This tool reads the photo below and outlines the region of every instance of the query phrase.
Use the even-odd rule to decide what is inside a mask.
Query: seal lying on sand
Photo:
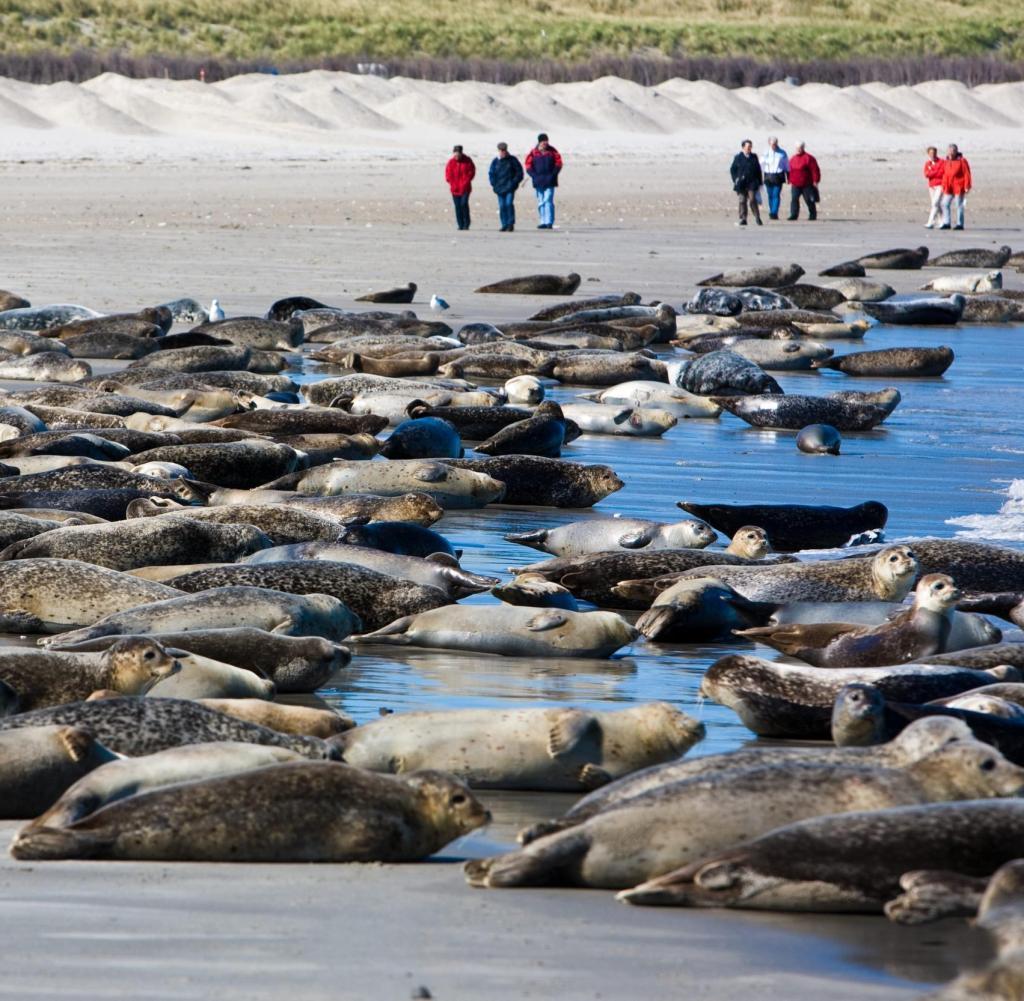
[[[1001,268],[1010,261],[1012,251],[1009,246],[1004,245],[997,250],[993,250],[989,248],[967,248],[942,254],[935,258],[929,259],[928,263],[929,267],[956,267]]]
[[[331,763],[294,762],[203,781],[170,786],[121,800],[65,828],[30,827],[20,832],[10,850],[18,859],[101,858],[148,860],[284,862],[313,861],[413,861],[429,856],[451,841],[489,821],[489,815],[463,784],[438,772],[421,772],[405,777],[377,775]]]
[[[455,710],[393,714],[350,731],[335,741],[348,764],[378,772],[405,773],[429,766],[452,774],[473,787],[577,792],[592,789],[644,767],[680,757],[705,735],[703,725],[665,703],[651,703],[613,712],[593,712],[572,708],[497,710]]]
[[[390,303],[412,303],[418,286],[413,281],[404,286],[368,293],[355,299],[359,302]]]
[[[717,274],[696,283],[701,286],[716,286],[735,287],[758,286],[769,288],[778,288],[795,283],[806,271],[796,263],[783,266],[771,266],[755,267]]]
[[[899,248],[877,252],[860,257],[856,260],[863,268],[871,269],[916,270],[922,268],[927,261],[929,252],[927,247],[921,246],[915,249]]]
[[[475,293],[524,294],[531,295],[572,295],[580,285],[581,277],[575,273],[571,273],[566,276],[547,274],[540,274],[506,279],[476,288]]]

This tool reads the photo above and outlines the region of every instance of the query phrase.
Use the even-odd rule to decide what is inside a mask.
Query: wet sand
[[[138,163],[0,164],[5,196],[0,284],[41,303],[73,301],[113,312],[182,296],[218,297],[230,314],[262,313],[275,298],[302,293],[347,307],[366,290],[416,280],[421,314],[432,291],[449,299],[456,322],[523,317],[543,300],[470,294],[478,284],[517,273],[579,270],[582,296],[629,289],[678,304],[700,279],[728,267],[800,261],[811,279],[824,266],[887,246],[1022,246],[1019,177],[993,160],[988,184],[970,203],[966,233],[925,233],[916,154],[901,153],[890,176],[849,158],[843,187],[828,192],[822,220],[736,230],[722,164],[698,164],[683,177],[671,159],[596,161],[560,192],[561,231],[533,232],[529,191],[520,196],[521,232],[499,235],[487,193],[475,196],[476,229],[452,232],[446,194],[423,159],[320,162],[148,163],[141,143]],[[192,998],[407,998],[422,984],[437,998],[602,997],[820,999],[912,997],[985,956],[985,944],[960,921],[919,929],[897,929],[880,918],[770,915],[628,908],[605,893],[561,890],[473,891],[464,885],[459,867],[444,860],[420,866],[234,866],[73,863],[23,865],[0,861],[10,947],[19,960],[3,984],[9,996]],[[719,422],[683,421],[661,441],[585,437],[566,449],[565,457],[610,463],[628,484],[593,511],[674,519],[677,499],[854,502],[874,497],[891,506],[889,537],[954,533],[948,517],[999,511],[1002,491],[1019,473],[1021,329],[987,328],[872,330],[862,349],[898,344],[951,344],[959,356],[945,379],[902,381],[904,402],[879,432],[848,436],[841,458],[801,456],[789,435],[755,431],[726,414]],[[701,672],[729,646],[664,648],[640,644],[613,662],[547,663],[370,649],[320,695],[364,721],[382,705],[401,709],[528,702],[600,705],[666,697],[706,721],[710,735],[695,753],[728,749],[751,738],[730,711],[696,700]],[[534,552],[501,541],[504,533],[586,517],[586,513],[500,508],[451,514],[437,526],[466,552],[465,566],[487,572],[534,560]],[[563,808],[566,798],[484,795],[497,814],[490,830],[448,848],[446,859],[463,858],[509,844],[517,827]],[[783,375],[786,390],[870,389],[886,383],[831,374]],[[880,273],[901,292],[912,290],[939,271]],[[1021,275],[1006,271],[1007,286],[1022,288]]]

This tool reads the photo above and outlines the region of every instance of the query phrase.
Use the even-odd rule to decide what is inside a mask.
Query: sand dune
[[[282,137],[319,145],[358,146],[385,140],[389,145],[432,146],[465,135],[503,132],[519,145],[537,130],[573,134],[574,141],[607,136],[623,143],[653,143],[672,138],[717,145],[722,128],[750,133],[775,132],[804,136],[827,134],[833,144],[853,143],[858,136],[883,134],[896,141],[919,135],[941,143],[959,139],[975,145],[1014,141],[1012,130],[1024,129],[1024,83],[971,87],[949,80],[895,87],[877,83],[841,88],[824,84],[774,83],[765,87],[730,90],[709,82],[672,79],[649,88],[610,76],[590,82],[545,86],[532,80],[512,86],[464,82],[444,83],[316,70],[288,76],[247,74],[214,84],[160,79],[134,80],[107,73],[81,84],[32,85],[0,77],[0,126],[26,133],[74,129],[96,141],[104,136],[179,137],[215,142],[223,134],[273,141]]]

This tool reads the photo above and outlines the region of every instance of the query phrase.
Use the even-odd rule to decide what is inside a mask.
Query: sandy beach
[[[77,302],[102,311],[129,310],[183,296],[219,300],[230,314],[262,314],[277,297],[302,294],[349,308],[366,291],[415,280],[420,315],[434,291],[451,302],[451,322],[523,318],[538,301],[517,296],[474,296],[472,288],[512,274],[579,271],[581,296],[630,290],[679,305],[699,280],[730,267],[799,261],[810,277],[828,265],[885,247],[1024,247],[1019,150],[1024,131],[1024,84],[968,92],[953,83],[838,95],[816,88],[756,94],[665,86],[664,101],[603,81],[538,97],[534,84],[513,99],[492,88],[354,78],[358,81],[307,79],[249,77],[212,86],[104,77],[80,87],[35,88],[0,80],[1,285],[38,303]],[[957,920],[912,930],[869,917],[805,916],[628,908],[595,891],[471,891],[457,866],[441,860],[418,866],[216,866],[14,862],[4,855],[0,869],[9,946],[18,959],[0,992],[11,997],[193,999],[622,998],[794,1001],[912,998],[987,958],[988,943]],[[566,158],[555,232],[535,232],[532,192],[520,192],[518,232],[499,234],[496,207],[482,175],[473,196],[474,229],[457,234],[441,173],[452,143],[461,140],[483,174],[499,138],[523,155],[542,126]],[[727,167],[740,138],[749,132],[759,151],[776,132],[786,147],[805,139],[823,171],[821,219],[737,229]],[[960,142],[972,164],[976,184],[963,233],[926,232],[927,192],[920,174],[926,143]],[[565,804],[541,797],[484,796],[497,818],[490,830],[447,849],[449,860],[510,844],[516,828]],[[987,471],[964,513],[999,508]],[[933,275],[909,270],[884,275],[899,292],[912,291]],[[1012,457],[997,472],[1008,482],[1020,469]],[[1005,286],[1022,289],[1024,276],[1005,271]],[[774,436],[755,434],[743,444],[752,449]],[[3,823],[0,843],[6,844],[16,825]],[[828,481],[807,486],[827,498]]]

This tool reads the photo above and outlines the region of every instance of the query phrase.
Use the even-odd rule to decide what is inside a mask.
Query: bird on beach
[[[209,311],[209,321],[213,322],[225,319],[225,313],[220,304],[218,299],[214,298],[212,301]]]
[[[435,294],[431,296],[430,305],[430,309],[441,312],[450,309],[449,303],[442,298]]]

